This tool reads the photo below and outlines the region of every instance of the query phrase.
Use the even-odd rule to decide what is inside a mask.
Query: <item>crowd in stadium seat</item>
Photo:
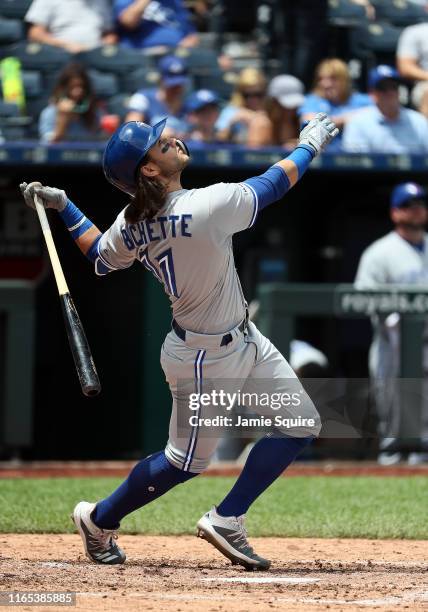
[[[165,114],[169,115],[168,129],[170,134],[210,143],[228,143],[253,147],[274,146],[293,148],[302,123],[320,111],[329,113],[343,130],[352,119],[353,125],[347,136],[346,150],[362,148],[359,139],[351,146],[348,138],[359,129],[356,117],[364,107],[378,108],[378,89],[369,90],[368,77],[370,70],[379,65],[396,66],[400,74],[400,109],[410,108],[421,113],[428,121],[428,0],[402,0],[399,4],[383,0],[298,0],[247,0],[244,11],[238,0],[68,0],[0,0],[0,52],[3,104],[0,109],[0,128],[6,140],[41,138],[44,142],[76,140],[80,128],[85,127],[84,115],[65,93],[58,99],[58,79],[62,70],[79,70],[97,110],[92,116],[98,118],[84,138],[106,139],[115,125],[125,120],[136,119],[153,123]],[[18,67],[13,69],[1,59],[15,57]],[[340,136],[331,148],[339,149],[342,145]],[[404,145],[404,152],[415,152],[415,148]],[[62,121],[61,129],[50,124]]]

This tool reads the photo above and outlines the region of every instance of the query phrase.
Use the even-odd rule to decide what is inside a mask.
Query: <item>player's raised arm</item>
[[[257,200],[257,208],[260,210],[282,198],[286,193],[303,175],[312,161],[339,132],[334,122],[324,113],[319,113],[300,132],[298,145],[289,156],[270,167],[264,174],[243,181],[253,189]]]
[[[210,216],[214,227],[218,229],[222,235],[231,235],[251,227],[255,222],[258,212],[267,206],[281,199],[287,192],[303,175],[316,155],[338,134],[338,130],[333,121],[323,113],[319,113],[300,133],[299,144],[289,156],[273,165],[264,173],[258,176],[247,179],[241,183],[220,183],[207,188],[206,198],[209,203]]]

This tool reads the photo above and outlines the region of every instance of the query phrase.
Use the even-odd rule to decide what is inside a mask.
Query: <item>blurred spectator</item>
[[[176,48],[177,46],[188,47],[197,46],[199,39],[189,13],[182,0],[114,0],[113,9],[120,41],[123,46],[139,49],[158,47]]]
[[[216,123],[220,114],[220,99],[216,92],[206,89],[200,89],[190,95],[185,103],[185,108],[189,125],[187,136],[191,139],[206,142],[214,142],[218,141]]]
[[[162,58],[159,63],[159,70],[161,74],[161,81],[159,87],[139,89],[128,101],[128,113],[125,121],[143,121],[152,125],[168,114],[167,131],[167,135],[183,136],[187,128],[185,118],[184,99],[189,80],[186,63],[179,57],[170,55]]]
[[[336,57],[322,61],[316,69],[314,87],[313,91],[306,98],[299,111],[302,121],[309,121],[319,112],[325,112],[331,117],[341,131],[346,123],[354,114],[356,110],[374,104],[369,95],[352,91],[352,79],[346,63]]]
[[[298,135],[300,130],[300,123],[298,113],[298,108],[305,102],[303,82],[291,75],[278,75],[272,79],[269,85],[268,90],[267,112],[272,125],[272,135],[271,144],[290,148],[294,148],[297,144]]]
[[[87,73],[83,67],[76,63],[72,63],[65,67],[59,76],[53,92],[50,104],[41,112],[39,120],[39,134],[42,141],[47,142],[94,140],[109,136],[100,129],[100,123],[102,119],[102,114],[99,108]]]
[[[354,4],[359,5],[364,7],[366,12],[366,17],[371,20],[373,20],[376,18],[376,14],[375,7],[371,4],[369,0],[351,0]]]
[[[343,149],[349,152],[367,153],[428,154],[428,122],[422,114],[414,110],[400,106],[399,95],[400,76],[396,69],[385,65],[381,65],[372,69],[369,74],[369,89],[376,106],[360,110],[346,125],[343,134]]]
[[[411,96],[412,105],[415,109],[421,113],[428,119],[428,81],[422,81],[417,84],[413,89]]]
[[[267,1],[259,4],[272,5],[270,22],[263,38],[266,39],[267,51],[261,50],[264,56],[269,55],[269,48],[274,52],[272,56],[281,59],[281,68],[284,73],[291,74],[299,78],[308,88],[312,79],[314,66],[326,55],[327,48],[328,12],[328,0],[283,0],[274,3]],[[259,10],[259,20],[263,17],[263,12]],[[272,46],[272,37],[274,41]]]
[[[25,21],[30,24],[28,35],[28,40],[63,48],[71,53],[77,53],[106,44],[114,44],[117,40],[117,36],[113,32],[113,25],[110,5],[107,0],[33,0],[25,17]]]
[[[416,25],[410,26],[404,29],[399,38],[397,49],[397,67],[402,77],[416,81],[424,81],[428,80],[428,23],[421,23]]]
[[[361,256],[355,281],[356,288],[360,290],[385,289],[388,284],[393,289],[395,285],[412,285],[416,288],[426,288],[428,273],[428,236],[425,231],[428,220],[428,195],[423,186],[408,182],[396,185],[391,194],[390,201],[390,218],[393,224],[393,231],[378,239],[366,248]],[[409,454],[409,463],[414,464],[428,462],[428,415],[427,388],[428,380],[425,375],[422,388],[416,392],[415,397],[422,391],[420,422],[418,426],[419,439],[405,431],[403,426],[406,416],[406,406],[398,377],[400,372],[401,348],[401,316],[395,312],[387,315],[374,315],[372,321],[374,334],[369,354],[369,370],[372,383],[372,389],[378,414],[379,452],[378,461],[384,465],[390,465],[402,460],[401,450],[412,440],[413,444],[420,442],[421,451]],[[422,370],[427,373],[428,355],[426,342],[422,352]],[[409,390],[406,396],[410,398],[413,392]]]
[[[269,145],[272,139],[272,125],[266,112],[267,81],[263,73],[255,68],[245,68],[240,73],[235,90],[229,104],[222,111],[218,120],[217,125],[220,140],[247,145],[253,147]]]

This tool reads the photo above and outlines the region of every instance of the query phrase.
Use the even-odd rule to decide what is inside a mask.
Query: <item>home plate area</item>
[[[337,610],[428,610],[428,560],[427,543],[423,541],[376,540],[253,538],[252,542],[258,553],[272,559],[272,569],[267,572],[248,572],[231,564],[206,542],[191,536],[121,536],[120,545],[127,551],[128,561],[124,565],[107,567],[92,564],[84,557],[78,535],[25,535],[1,534],[0,575],[1,591],[77,592],[75,610],[135,610],[210,612],[240,612],[270,610],[305,611],[330,609]],[[42,608],[19,606],[21,610],[36,610]],[[56,606],[45,607],[52,612]]]

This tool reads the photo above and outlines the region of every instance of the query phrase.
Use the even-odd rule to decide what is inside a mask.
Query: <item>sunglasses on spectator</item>
[[[399,88],[399,84],[397,81],[389,80],[384,80],[386,81],[381,81],[376,87],[377,90],[382,92],[393,91],[391,90],[397,91]]]
[[[261,98],[265,96],[265,92],[263,91],[255,91],[251,92],[241,92],[241,95],[245,98],[247,99],[253,97]]]
[[[428,203],[424,200],[416,199],[414,200],[409,200],[405,202],[398,207],[401,209],[407,209],[415,207],[419,207],[428,208]]]

